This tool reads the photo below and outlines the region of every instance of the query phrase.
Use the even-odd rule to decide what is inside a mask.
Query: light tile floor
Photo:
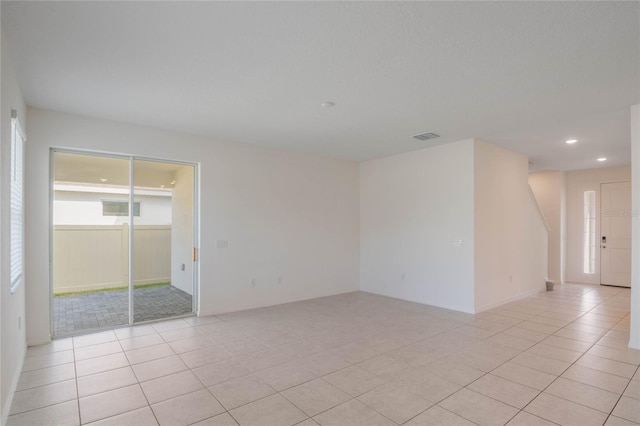
[[[629,322],[629,289],[567,284],[546,292],[474,316],[438,308],[359,292],[212,317],[181,319],[64,339],[29,349],[10,414],[8,425],[90,424],[97,425],[345,425],[521,425],[624,425],[640,423],[640,351],[627,349]]]

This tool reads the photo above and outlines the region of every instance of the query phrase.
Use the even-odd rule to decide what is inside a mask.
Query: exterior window
[[[129,216],[129,203],[126,201],[102,201],[103,211],[103,216]],[[134,202],[134,209],[133,214],[136,218],[140,216],[140,202]]]
[[[595,274],[596,237],[595,221],[596,217],[595,214],[596,210],[595,191],[584,191],[584,211],[583,234],[583,272],[586,274]]]
[[[23,132],[17,119],[17,113],[12,110],[11,131],[11,160],[10,171],[11,175],[10,182],[10,278],[11,292],[15,291],[22,281],[24,252],[23,248],[24,230],[23,180],[24,170],[24,145],[25,137]]]

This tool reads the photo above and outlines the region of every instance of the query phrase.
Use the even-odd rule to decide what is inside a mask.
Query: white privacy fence
[[[55,225],[53,236],[53,279],[54,293],[71,292],[128,286],[128,274],[129,250],[128,246],[129,226],[125,225]],[[171,281],[171,225],[139,225],[134,227],[134,284],[146,284]]]

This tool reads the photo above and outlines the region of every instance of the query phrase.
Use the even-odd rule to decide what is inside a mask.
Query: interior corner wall
[[[566,185],[565,172],[557,171],[533,173],[528,175],[528,181],[544,214],[550,229],[548,235],[548,278],[558,283],[563,283],[565,279],[564,270],[566,251],[566,198],[565,189]]]
[[[640,104],[632,106],[630,111],[631,117],[631,139],[632,183],[632,268],[630,328],[630,336],[629,347],[636,349],[640,349]]]
[[[0,424],[4,424],[10,406],[13,393],[16,388],[26,349],[25,328],[25,296],[26,286],[24,281],[13,294],[10,290],[10,240],[6,236],[10,235],[10,203],[5,200],[10,200],[10,161],[11,129],[11,110],[16,109],[21,126],[26,125],[26,109],[13,66],[5,36],[0,34],[1,42],[0,54],[1,106],[0,141],[0,169],[1,173],[0,182],[0,190],[2,202],[0,206],[0,224],[1,228],[0,253],[0,316],[0,342],[1,347],[0,356],[0,406],[1,413]],[[28,267],[24,274],[26,279],[31,271]]]
[[[474,153],[475,211],[474,223],[475,261],[475,311],[480,312],[544,290],[547,271],[547,232],[546,225],[528,186],[528,161],[527,157],[493,145],[476,140]]]
[[[360,289],[364,291],[466,312],[474,312],[473,230],[473,140],[468,140],[360,163]]]
[[[193,294],[193,275],[194,271],[193,264],[193,215],[194,171],[192,166],[183,166],[178,169],[174,178],[176,182],[172,190],[171,204],[172,208],[171,233],[171,285],[172,285],[189,294]]]
[[[49,159],[51,147],[128,154],[151,158],[200,163],[200,212],[199,235],[200,315],[207,315],[265,306],[358,290],[359,228],[358,163],[245,144],[218,141],[210,138],[40,109],[30,108],[27,129],[29,139],[26,156],[27,260],[29,266],[27,308],[29,345],[49,341],[49,212],[50,206]],[[219,239],[228,240],[228,247],[217,249],[215,242]]]
[[[591,169],[566,172],[566,198],[567,210],[566,217],[566,247],[565,280],[568,282],[594,284],[600,284],[599,266],[596,274],[584,274],[583,263],[584,201],[584,191],[593,190],[596,196],[596,210],[600,209],[600,187],[602,183],[631,181],[631,167],[626,165],[621,167],[614,167]],[[600,235],[600,229],[599,214],[596,214],[596,235]],[[600,250],[596,250],[596,265],[600,265]]]

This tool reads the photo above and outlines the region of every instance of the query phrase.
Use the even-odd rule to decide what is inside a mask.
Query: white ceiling
[[[77,2],[2,2],[2,27],[10,45],[28,105],[211,136],[222,139],[266,145],[355,160],[363,160],[423,148],[434,143],[413,140],[410,135],[430,131],[440,134],[439,144],[475,136],[530,156],[535,170],[567,170],[629,163],[629,106],[640,102],[640,2]],[[571,147],[562,142],[572,136],[582,141]],[[331,110],[319,107],[322,101],[336,102]],[[610,158],[605,164],[594,161],[598,155]]]

